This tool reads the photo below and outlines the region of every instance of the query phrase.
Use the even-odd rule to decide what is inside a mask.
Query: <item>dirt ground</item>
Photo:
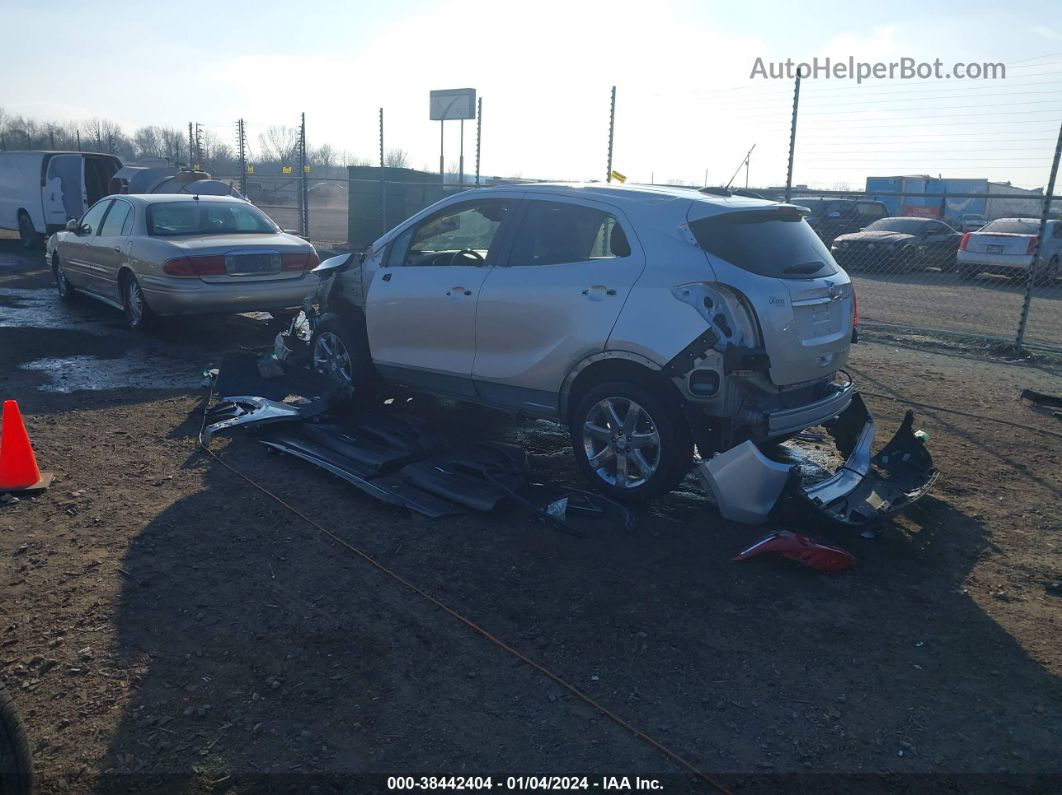
[[[0,241],[0,397],[18,399],[42,467],[57,475],[49,492],[0,507],[0,676],[14,693],[30,732],[41,791],[306,789],[364,791],[385,786],[375,775],[590,776],[658,777],[671,793],[707,790],[666,756],[345,549],[195,448],[203,401],[202,372],[236,347],[269,344],[270,331],[243,318],[179,323],[148,337],[126,332],[116,311],[94,303],[60,307],[41,260]],[[781,560],[729,561],[764,531],[725,522],[697,492],[679,491],[639,512],[633,532],[602,524],[583,539],[559,534],[519,510],[431,522],[376,502],[311,468],[266,453],[248,434],[213,442],[222,459],[271,489],[287,503],[559,675],[734,790],[916,788],[997,791],[1002,788],[1062,789],[1062,438],[1062,423],[1018,399],[1021,388],[1062,393],[1059,369],[865,341],[853,350],[851,372],[864,390],[1025,423],[1032,431],[936,411],[918,411],[942,476],[934,492],[875,539],[833,536],[862,560],[850,575],[823,576]],[[506,438],[527,447],[539,476],[577,482],[563,432],[548,422],[525,423],[478,409],[429,402],[425,408],[453,438]],[[881,443],[899,424],[905,405],[868,395]]]

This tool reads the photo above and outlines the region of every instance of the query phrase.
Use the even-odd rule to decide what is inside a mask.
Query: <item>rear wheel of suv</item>
[[[611,498],[627,502],[640,502],[674,489],[688,472],[692,463],[693,444],[680,412],[655,390],[641,384],[624,382],[607,382],[594,387],[582,396],[570,417],[570,429],[575,459],[580,470],[595,488]]]
[[[0,792],[4,795],[29,795],[32,791],[33,772],[30,753],[24,728],[11,698],[0,682]]]

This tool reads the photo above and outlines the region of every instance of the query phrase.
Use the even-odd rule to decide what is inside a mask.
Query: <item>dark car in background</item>
[[[908,272],[917,268],[938,267],[946,271],[954,270],[956,253],[963,235],[939,220],[916,217],[890,217],[876,221],[858,232],[839,236],[833,241],[831,252],[838,263],[848,270],[879,268],[897,272]]]
[[[808,208],[810,212],[806,220],[822,241],[828,246],[839,236],[857,231],[880,219],[887,217],[890,213],[882,202],[873,200],[820,197],[797,197],[792,199],[793,204]]]

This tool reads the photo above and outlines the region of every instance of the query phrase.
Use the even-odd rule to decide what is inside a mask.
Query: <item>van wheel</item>
[[[626,502],[641,502],[674,489],[689,471],[692,462],[693,444],[680,412],[651,389],[640,384],[624,382],[608,382],[590,389],[581,399],[570,417],[570,432],[577,466],[595,488],[611,498]]]
[[[122,288],[123,304],[126,321],[130,329],[137,331],[145,331],[155,323],[155,315],[149,307],[141,287],[134,276],[130,275],[122,281]]]
[[[27,212],[23,211],[19,212],[18,216],[19,234],[21,244],[26,249],[32,249],[39,244],[41,237],[36,231],[32,221]]]
[[[68,281],[64,267],[58,255],[53,257],[52,267],[53,275],[60,300],[66,303],[73,303],[77,297],[77,293]]]

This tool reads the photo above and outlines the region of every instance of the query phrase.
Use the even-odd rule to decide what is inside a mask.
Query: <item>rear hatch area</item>
[[[786,386],[826,377],[844,365],[851,340],[855,297],[850,280],[806,221],[800,208],[787,205],[756,206],[706,215],[702,204],[694,202],[687,224],[714,272],[715,280],[739,291],[757,315],[764,349],[770,360],[770,379],[776,386]]]

